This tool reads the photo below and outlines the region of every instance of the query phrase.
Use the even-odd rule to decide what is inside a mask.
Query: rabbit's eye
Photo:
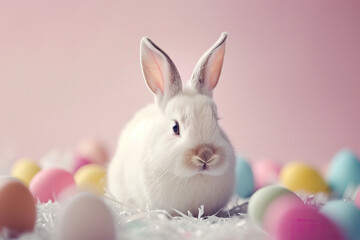
[[[180,135],[180,130],[179,123],[176,121],[173,122],[173,128],[172,126],[173,131],[176,135]]]

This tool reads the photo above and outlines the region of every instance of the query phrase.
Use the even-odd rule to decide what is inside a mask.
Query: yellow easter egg
[[[91,191],[92,192],[100,195],[104,193],[104,189],[106,176],[106,170],[103,166],[96,164],[87,164],[82,167],[75,173],[74,178],[77,185],[80,188],[86,189]]]
[[[282,167],[280,174],[280,180],[284,186],[293,191],[303,191],[309,193],[315,193],[319,192],[330,193],[329,188],[325,181],[318,171],[313,167],[305,163],[301,162],[291,162]]]
[[[20,180],[28,187],[31,181],[35,174],[37,174],[41,169],[37,164],[36,162],[30,159],[26,158],[21,158],[23,159],[18,160],[14,165],[11,172],[11,176],[12,176]]]

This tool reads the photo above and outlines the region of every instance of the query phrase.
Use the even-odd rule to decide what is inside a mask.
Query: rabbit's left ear
[[[190,87],[195,88],[199,93],[207,95],[211,97],[213,89],[215,88],[218,82],[222,68],[225,51],[225,44],[227,36],[227,33],[224,32],[213,46],[209,50],[204,53],[198,62],[194,70],[191,78],[189,82]]]

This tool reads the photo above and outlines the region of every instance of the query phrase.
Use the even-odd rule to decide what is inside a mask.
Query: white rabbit
[[[196,215],[199,207],[204,204],[204,214],[209,215],[214,214],[224,207],[234,192],[235,174],[235,154],[232,146],[228,138],[219,126],[216,106],[212,98],[212,91],[217,84],[221,71],[225,50],[226,33],[222,33],[219,39],[200,59],[187,86],[183,89],[178,71],[169,56],[165,53],[148,38],[142,38],[141,43],[141,64],[143,73],[147,86],[155,96],[155,103],[141,109],[127,125],[121,134],[115,154],[108,168],[108,183],[109,191],[121,202],[129,206],[145,209],[165,209],[174,214],[174,209],[185,213],[189,211]]]

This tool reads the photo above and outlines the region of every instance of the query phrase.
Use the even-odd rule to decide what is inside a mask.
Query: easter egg
[[[330,220],[315,209],[305,205],[294,202],[295,201],[289,203],[289,199],[281,197],[272,202],[269,206],[265,216],[265,223],[267,223],[267,230],[274,239],[279,240],[291,240],[295,239],[302,240],[315,240],[322,239],[343,240],[344,238],[342,231]]]
[[[263,219],[263,229],[265,230],[272,235],[274,235],[278,231],[279,223],[285,213],[294,207],[299,206],[303,206],[304,202],[298,197],[294,194],[282,194],[271,201],[268,205],[264,212]]]
[[[76,239],[77,240],[100,240],[104,239],[108,240],[112,240],[116,238],[114,225],[111,213],[109,209],[101,199],[93,195],[86,193],[80,193],[71,199],[64,208],[61,215],[59,217],[59,228],[57,229],[60,240]]]
[[[259,189],[262,187],[269,185],[274,184],[278,181],[278,177],[281,169],[281,165],[274,160],[265,158],[266,159],[261,159],[252,163],[252,169],[254,176],[255,185],[255,189]]]
[[[325,204],[320,210],[322,213],[330,219],[341,229],[347,240],[356,240],[360,239],[360,209],[355,206],[353,202],[350,201],[346,202],[342,200],[333,200],[335,201],[330,201]]]
[[[360,185],[360,162],[356,155],[352,151],[348,149],[343,149],[336,154],[333,158],[329,166],[327,177],[327,180],[332,190],[337,197],[342,197],[347,189],[351,189],[357,187],[355,186]]]
[[[77,157],[76,155],[74,164],[73,169],[73,173],[76,173],[76,171],[85,165],[89,164],[93,163],[92,162],[84,157],[78,156]]]
[[[289,195],[293,195],[294,198],[298,198],[296,194],[289,190],[281,186],[271,185],[262,188],[256,191],[251,197],[249,201],[248,208],[248,214],[251,220],[256,224],[260,226],[262,226],[263,222],[263,217],[265,213],[266,210],[271,202],[275,199],[281,196],[286,194]]]
[[[76,183],[78,187],[83,189],[87,189],[94,193],[100,194],[104,194],[104,189],[106,177],[106,170],[103,166],[96,164],[87,164],[79,169],[75,174],[74,177]]]
[[[106,153],[105,147],[101,142],[95,139],[89,138],[85,139],[83,139],[78,145],[75,151],[76,156],[79,157],[86,159],[91,162],[93,163],[102,164],[106,164],[108,160],[107,151]]]
[[[325,181],[317,170],[311,166],[305,163],[301,162],[291,162],[285,165],[284,165],[280,173],[280,180],[283,185],[289,189],[293,191],[303,191],[309,193],[319,193],[317,192],[329,193],[329,189]]]
[[[360,208],[360,188],[357,192],[354,202],[357,207]]]
[[[238,195],[243,198],[246,198],[250,196],[254,191],[254,179],[253,174],[251,168],[249,164],[245,159],[241,157],[237,157],[236,166],[236,183],[235,190]]]
[[[27,158],[23,158],[23,159],[18,160],[14,165],[11,171],[11,176],[12,176],[20,180],[27,186],[29,186],[30,181],[31,181],[35,174],[37,174],[41,169],[36,162],[32,160]]]
[[[72,187],[76,184],[72,175],[72,174],[65,170],[58,168],[48,168],[50,169],[45,169],[36,174],[30,183],[29,188],[30,191],[33,195],[35,199],[40,201],[41,203],[45,203],[49,201],[54,201],[60,196],[61,192],[70,187]]]
[[[32,231],[34,228],[36,220],[36,213],[35,202],[32,195],[27,188],[22,182],[17,179],[10,177],[0,177],[0,232],[6,228],[7,230],[8,237],[15,237],[19,234],[25,232]]]

